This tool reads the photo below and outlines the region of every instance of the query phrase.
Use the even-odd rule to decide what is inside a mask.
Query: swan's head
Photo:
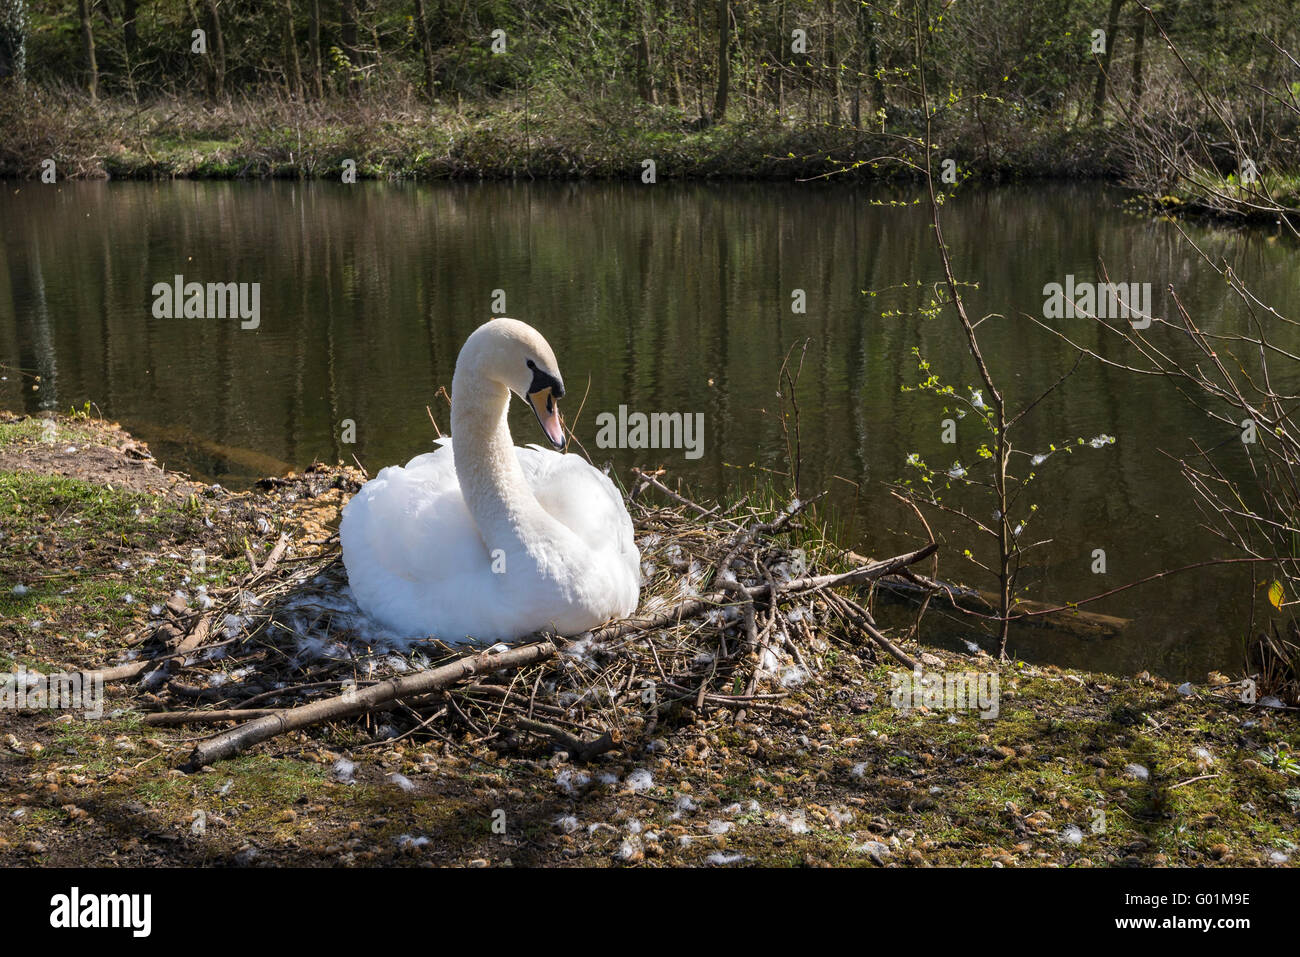
[[[557,361],[548,343],[534,328],[521,321],[499,317],[479,326],[468,338],[458,358],[457,369],[473,368],[479,375],[499,383],[524,400],[533,410],[549,441],[558,449],[564,449],[566,442],[557,402],[565,393]]]

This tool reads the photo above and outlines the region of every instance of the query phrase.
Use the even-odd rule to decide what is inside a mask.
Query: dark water
[[[948,383],[977,384],[964,341],[952,319],[918,316],[941,272],[922,208],[872,205],[871,200],[909,197],[821,186],[635,186],[472,185],[429,187],[178,183],[5,186],[0,203],[0,404],[17,410],[67,409],[89,401],[142,436],[167,465],[236,487],[269,472],[355,456],[372,471],[430,448],[428,405],[445,428],[448,410],[436,390],[450,382],[457,350],[473,327],[496,313],[526,319],[545,333],[562,363],[569,420],[586,395],[576,434],[597,461],[665,466],[705,496],[748,486],[765,470],[787,470],[786,444],[776,415],[778,371],[790,345],[808,339],[799,390],[802,490],[830,489],[848,544],[877,555],[915,543],[919,526],[882,488],[906,474],[906,453],[917,451],[933,464],[974,464],[982,437],[972,418],[961,421],[956,446],[940,443],[941,402],[899,390],[917,379],[912,347],[918,347]],[[1040,405],[1018,438],[1026,450],[1107,433],[1116,444],[1049,459],[1030,498],[1039,505],[1031,537],[1052,539],[1027,577],[1031,598],[1073,601],[1148,574],[1225,552],[1199,525],[1190,494],[1167,455],[1230,439],[1165,385],[1088,363]],[[967,193],[945,208],[947,238],[977,313],[1003,313],[984,327],[987,353],[1015,406],[1055,380],[1071,365],[1070,351],[1016,315],[1042,312],[1044,283],[1096,279],[1099,260],[1114,278],[1152,283],[1154,313],[1168,316],[1167,283],[1202,320],[1220,329],[1243,321],[1240,307],[1172,225],[1125,214],[1118,193],[1097,186],[1035,185]],[[1013,649],[1024,657],[1129,673],[1145,668],[1179,678],[1237,669],[1251,574],[1240,567],[1190,573],[1089,606],[1137,620],[1121,638],[1093,642],[1039,631],[1016,636]],[[1213,258],[1226,259],[1266,301],[1293,313],[1300,297],[1300,255],[1268,234],[1188,231]],[[682,450],[597,450],[596,415],[622,405],[632,411],[704,413],[703,455],[689,461]],[[180,273],[187,281],[260,283],[260,326],[246,331],[237,319],[155,319],[153,286]],[[954,539],[940,574],[990,588],[959,556],[966,539]],[[1070,331],[1109,356],[1124,356],[1080,321]],[[541,441],[521,404],[512,419],[517,440]],[[1094,548],[1106,549],[1107,575],[1090,572]],[[341,422],[355,421],[356,444],[341,442]],[[791,312],[794,289],[806,292],[806,314]],[[967,497],[971,510],[987,518],[992,504]],[[493,309],[494,289],[506,293],[504,312]]]

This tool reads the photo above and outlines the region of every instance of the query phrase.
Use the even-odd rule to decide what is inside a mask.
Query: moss
[[[68,611],[88,630],[124,627],[139,617],[150,593],[163,600],[167,592],[158,593],[157,576],[174,580],[184,574],[185,562],[163,556],[148,564],[131,562],[131,554],[150,554],[161,544],[194,539],[202,518],[177,505],[146,494],[110,488],[62,476],[30,472],[0,472],[0,525],[7,539],[0,562],[0,620],[58,625]],[[22,584],[26,594],[14,594],[16,584]]]

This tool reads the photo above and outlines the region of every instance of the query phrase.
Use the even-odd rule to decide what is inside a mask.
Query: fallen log
[[[221,733],[196,746],[182,770],[194,772],[211,763],[231,757],[254,745],[285,733],[314,725],[331,719],[365,712],[397,699],[450,687],[465,678],[532,664],[554,656],[559,649],[551,640],[531,643],[502,651],[488,650],[479,654],[460,658],[448,664],[412,675],[389,679],[366,688],[262,717]]]
[[[1063,609],[1059,605],[1021,599],[1014,605],[1012,624],[1052,629],[1068,632],[1081,639],[1109,638],[1118,636],[1133,623],[1131,619],[1091,612],[1076,608]],[[902,601],[928,596],[958,610],[989,616],[997,615],[998,599],[994,594],[949,582],[913,575],[907,580],[893,579],[879,587],[880,594]],[[871,560],[850,550],[844,554],[849,560],[860,564]],[[1025,617],[1014,617],[1018,613]]]

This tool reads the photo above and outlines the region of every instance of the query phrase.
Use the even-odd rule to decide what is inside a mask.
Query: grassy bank
[[[241,100],[221,105],[167,98],[138,105],[126,99],[102,98],[94,102],[79,94],[30,88],[0,100],[0,177],[36,179],[45,160],[54,159],[58,178],[341,178],[345,159],[355,161],[357,178],[386,180],[602,178],[641,181],[644,159],[654,159],[657,179],[744,178],[790,180],[832,175],[850,179],[896,179],[908,173],[900,164],[875,161],[897,151],[897,128],[887,137],[837,124],[752,119],[702,127],[680,110],[629,102],[592,108],[552,101],[544,107],[517,97],[461,107],[449,102],[428,107],[417,100],[333,100],[308,104],[282,99]],[[1120,171],[1112,139],[1024,120],[1020,125],[955,131],[946,157],[956,160],[964,174],[987,178],[1060,177],[1116,177]]]
[[[890,706],[890,677],[900,666],[857,635],[825,631],[805,679],[782,689],[788,695],[737,720],[733,709],[677,709],[639,740],[578,766],[541,740],[526,744],[464,731],[393,736],[375,722],[342,721],[267,743],[242,756],[187,776],[176,767],[203,730],[146,725],[159,700],[139,685],[110,685],[103,721],[55,711],[0,711],[0,862],[4,864],[542,864],[971,866],[1286,865],[1293,861],[1300,806],[1300,768],[1287,755],[1300,747],[1296,713],[1243,705],[1217,675],[1180,690],[1152,676],[1107,676],[903,647],[933,671],[998,673],[1001,713],[991,721],[969,711],[904,711]],[[169,596],[238,580],[287,531],[295,562],[319,553],[356,477],[326,470],[239,494],[198,486],[161,469],[130,435],[89,419],[9,419],[0,424],[0,662],[48,671],[101,666],[119,659]],[[200,573],[189,559],[196,546],[208,557]]]
[[[213,104],[169,99],[138,105],[123,98],[92,101],[77,93],[28,90],[0,100],[0,178],[35,181],[52,158],[57,179],[341,179],[351,160],[357,180],[430,182],[452,180],[621,180],[641,184],[648,159],[653,161],[656,181],[721,179],[906,183],[916,179],[913,170],[886,157],[898,154],[899,134],[921,137],[924,131],[894,124],[888,136],[837,125],[751,119],[701,127],[680,111],[629,103],[624,110],[540,109],[523,101],[497,101],[476,106],[424,105],[416,101],[332,101],[310,104],[278,99]],[[1157,183],[1127,167],[1123,135],[1100,128],[1070,129],[1021,115],[1012,122],[977,127],[962,119],[936,132],[963,181],[989,183],[1043,179],[1102,179],[1130,187],[1135,209],[1150,213],[1271,226],[1285,210],[1300,210],[1300,173],[1271,170],[1250,186],[1207,166],[1190,177]]]

